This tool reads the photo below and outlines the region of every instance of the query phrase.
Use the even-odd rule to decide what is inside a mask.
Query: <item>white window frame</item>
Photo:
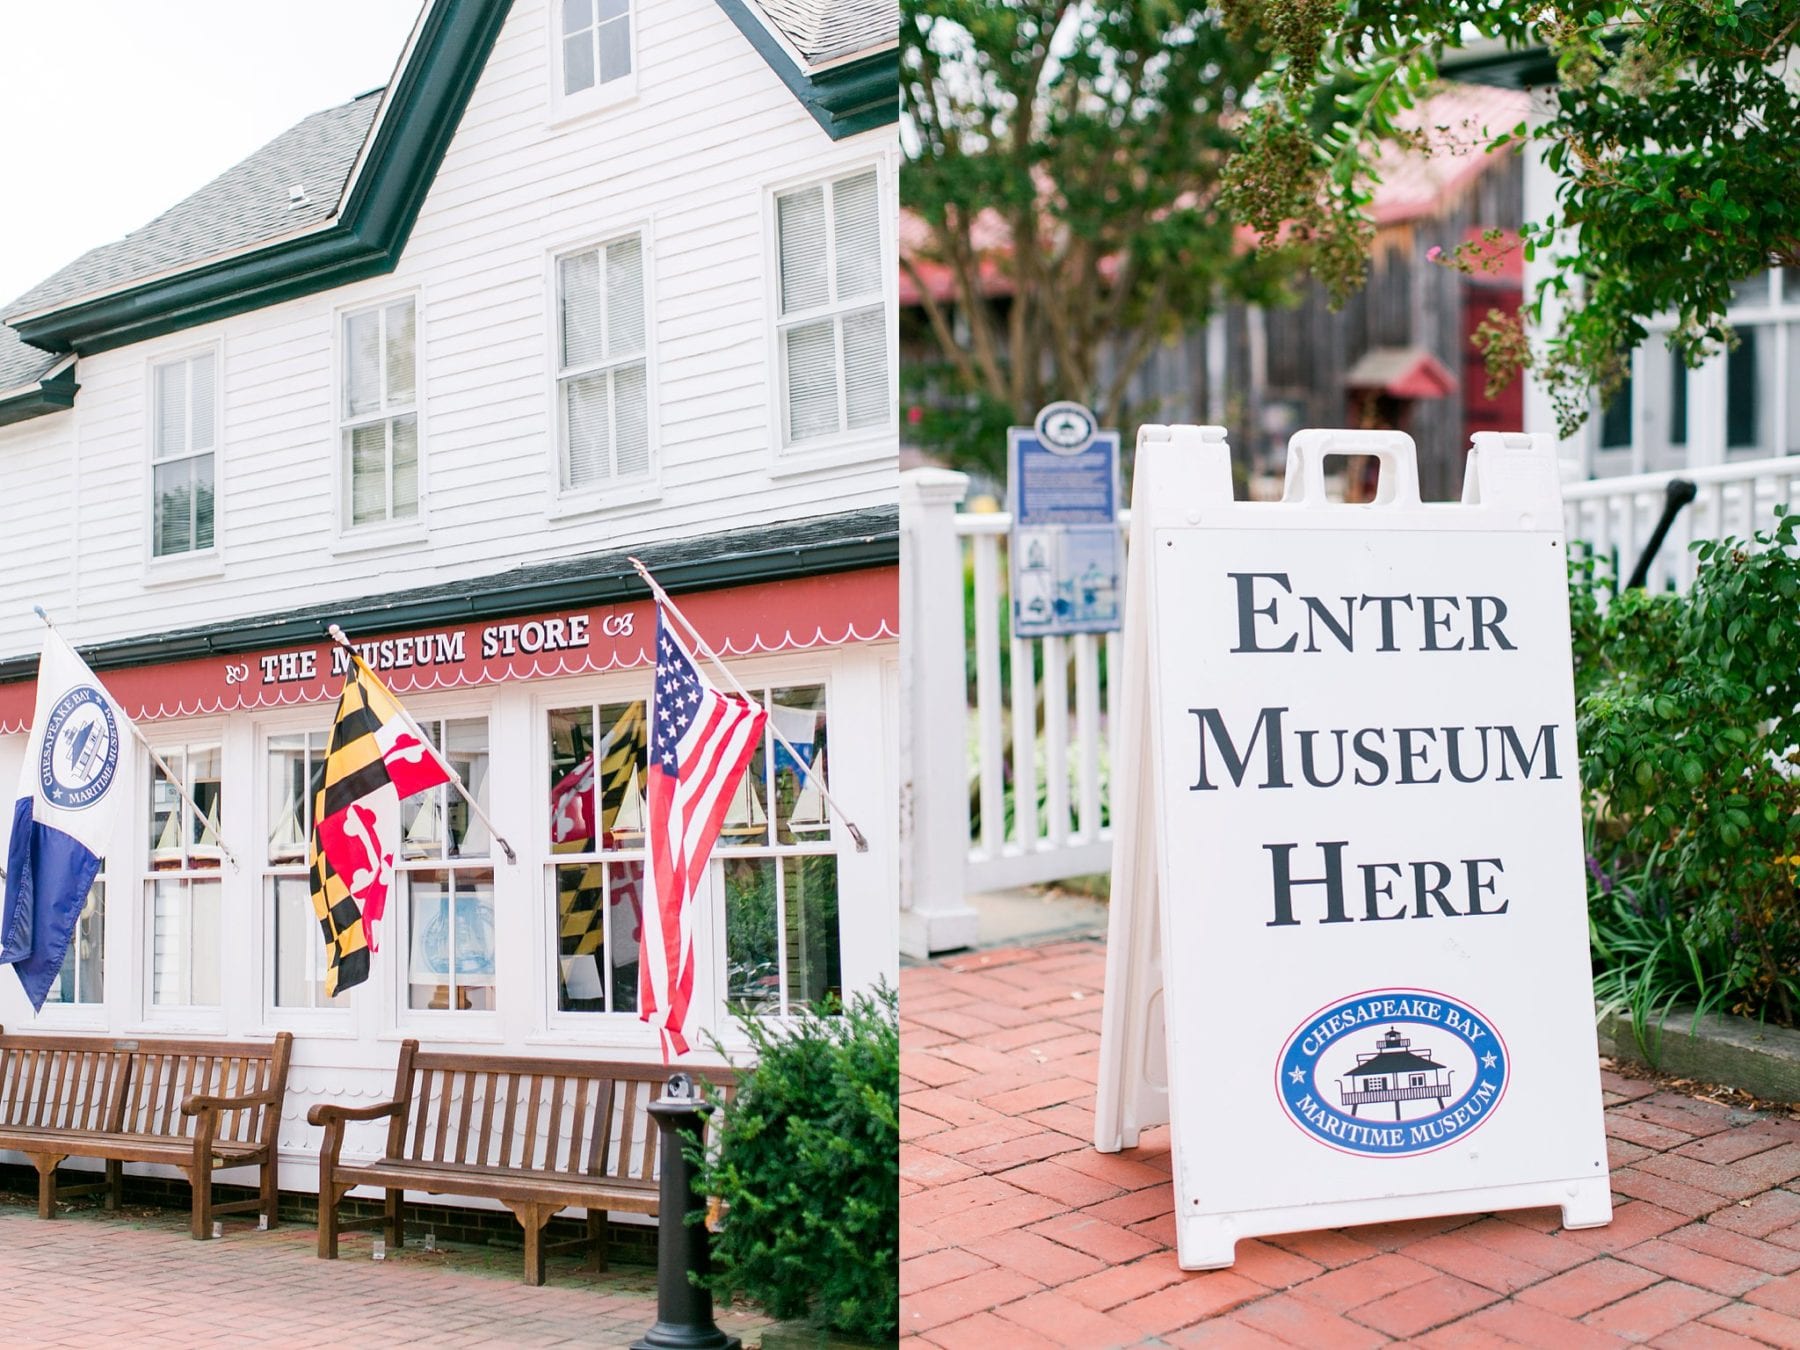
[[[323,1004],[318,1006],[282,1005],[277,1002],[276,916],[268,885],[272,878],[294,876],[295,864],[270,862],[269,849],[272,827],[269,765],[274,740],[324,733],[327,754],[334,707],[328,703],[311,705],[301,714],[260,722],[253,728],[254,766],[252,778],[255,855],[246,865],[259,948],[263,955],[259,994],[263,1025],[270,1030],[289,1030],[328,1037],[355,1038],[360,1020],[356,1011],[357,989],[348,990],[339,1005]],[[327,953],[315,920],[308,925],[317,960],[324,963]],[[378,955],[367,985],[376,985],[380,978]],[[297,865],[301,878],[308,876],[308,862]]]
[[[1659,376],[1662,367],[1646,363],[1667,361],[1666,337],[1675,322],[1674,316],[1665,314],[1647,323],[1648,335],[1632,356],[1633,382],[1632,434],[1628,447],[1600,448],[1600,408],[1597,398],[1577,439],[1586,478],[1599,478],[1651,472],[1643,430],[1647,382]],[[1761,458],[1769,454],[1768,447],[1729,447],[1728,355],[1721,351],[1688,372],[1686,467],[1696,468]],[[1733,326],[1758,326],[1775,345],[1772,366],[1776,373],[1774,388],[1760,391],[1769,401],[1779,451],[1785,423],[1800,392],[1791,388],[1782,374],[1793,344],[1800,341],[1800,298],[1784,298],[1782,269],[1770,268],[1765,277],[1766,291],[1761,299],[1749,302],[1735,300],[1728,306],[1726,322]]]
[[[425,340],[425,298],[420,288],[410,288],[338,305],[332,312],[332,473],[334,553],[346,553],[420,542],[427,534],[428,489]],[[350,319],[364,313],[385,311],[389,306],[410,300],[414,310],[414,392],[411,407],[383,405],[381,411],[352,417],[347,410],[347,326]],[[417,507],[412,517],[393,517],[391,462],[388,487],[389,517],[383,521],[354,526],[350,519],[349,495],[351,475],[347,436],[354,427],[390,421],[410,414],[414,418],[417,453]],[[385,342],[383,348],[383,379],[385,392]],[[381,320],[384,339],[386,319]]]
[[[1772,341],[1773,351],[1767,362],[1774,375],[1770,387],[1763,387],[1759,371],[1758,400],[1766,403],[1773,444],[1732,447],[1730,441],[1729,351],[1720,357],[1720,444],[1726,462],[1800,455],[1800,446],[1787,446],[1787,429],[1794,398],[1800,398],[1800,392],[1791,388],[1786,377],[1793,343],[1800,342],[1800,298],[1785,299],[1786,269],[1772,267],[1766,270],[1762,298],[1751,301],[1736,300],[1728,307],[1726,322],[1736,330],[1751,328],[1758,330],[1757,342]]]
[[[135,915],[132,929],[140,987],[139,1011],[143,1027],[160,1031],[222,1031],[226,1025],[233,998],[227,958],[231,936],[230,911],[236,891],[222,850],[217,868],[182,868],[158,872],[153,866],[153,844],[149,837],[149,807],[158,770],[146,751],[138,756],[143,768],[132,813]],[[218,883],[220,896],[218,968],[219,998],[218,1004],[156,1003],[154,884],[159,877],[182,881],[210,880]],[[183,756],[179,770],[182,786],[191,792],[193,777],[187,754],[196,749],[217,749],[220,757],[220,839],[229,840],[234,813],[232,796],[223,789],[233,786],[229,748],[230,730],[224,722],[209,720],[172,725],[168,736],[154,738],[151,743],[166,760],[172,752]],[[191,807],[181,801],[184,827]]]
[[[540,693],[532,702],[533,745],[532,780],[542,788],[531,815],[532,853],[540,855],[532,872],[534,960],[541,973],[537,1024],[548,1028],[553,1038],[637,1049],[658,1049],[661,1044],[654,1030],[640,1019],[639,1010],[603,1012],[566,1010],[559,1007],[558,929],[553,922],[556,901],[555,868],[601,858],[608,864],[637,862],[645,868],[645,901],[648,897],[648,849],[601,849],[590,853],[560,854],[551,849],[549,716],[558,710],[644,702],[647,719],[652,688],[650,668],[644,667],[626,676],[573,683],[565,690]],[[706,973],[697,969],[695,999],[699,1000]],[[705,924],[696,927],[696,943],[700,943]],[[705,885],[712,885],[712,869],[709,863]],[[690,1036],[690,1042],[697,1047],[703,1042]],[[611,981],[610,967],[603,976]]]
[[[144,472],[145,531],[143,548],[146,584],[154,585],[220,575],[224,566],[223,531],[225,512],[224,348],[221,339],[185,345],[146,359],[144,374],[145,445]],[[211,455],[213,472],[213,543],[207,548],[160,555],[155,551],[157,508],[155,485],[158,464],[193,458],[202,453]],[[208,452],[190,452],[167,460],[158,458],[156,441],[158,413],[157,370],[210,354],[214,364],[213,414],[214,444]],[[191,371],[187,383],[191,393]]]
[[[770,398],[769,423],[771,476],[778,478],[886,458],[898,460],[898,356],[897,149],[871,156],[867,150],[839,160],[809,166],[806,172],[768,184],[763,194],[765,305]],[[852,176],[871,169],[876,173],[883,281],[881,296],[888,342],[889,419],[881,426],[851,429],[789,447],[787,440],[785,345],[781,334],[791,321],[781,314],[780,257],[778,198],[794,191]],[[814,319],[867,307],[865,303],[834,303],[805,313]]]
[[[490,851],[486,856],[442,857],[434,864],[395,859],[396,883],[389,898],[381,936],[382,950],[373,957],[370,986],[387,979],[387,1024],[382,1039],[410,1037],[442,1043],[501,1043],[504,1018],[513,1016],[508,1004],[524,1002],[527,996],[508,972],[506,928],[511,919],[510,874],[520,870],[508,863],[490,831]],[[486,871],[491,874],[496,932],[495,1007],[491,1009],[418,1009],[410,1006],[411,907],[408,889],[397,884],[399,875],[422,870]],[[401,696],[408,712],[423,729],[440,722],[479,719],[486,721],[488,765],[487,800],[482,804],[492,817],[498,788],[505,791],[497,745],[505,730],[494,699],[448,701]],[[446,806],[458,794],[455,787],[447,785],[435,790],[445,793]],[[381,974],[382,967],[392,968],[393,975]]]
[[[587,89],[571,94],[564,93],[562,0],[547,0],[544,28],[547,58],[545,85],[548,93],[547,118],[549,126],[557,130],[587,120],[615,107],[633,101],[637,96],[641,57],[639,32],[645,6],[642,0],[628,0],[628,23],[631,69],[625,76],[604,83],[600,82],[597,35],[595,39],[595,83]],[[592,0],[596,22],[588,31],[598,33],[598,0]]]
[[[109,882],[107,862],[104,858],[93,882],[101,888],[102,943],[101,958],[102,991],[100,1000],[63,1002],[47,998],[38,1014],[40,1025],[47,1030],[105,1030],[110,1024],[111,1010],[119,1004],[118,986],[121,982],[120,974],[114,969],[111,930],[118,921],[116,892]],[[65,956],[64,971],[76,963],[73,953]],[[81,993],[81,977],[77,966],[75,977],[77,995]],[[79,937],[79,918],[70,945]]]
[[[591,230],[552,245],[544,254],[545,291],[547,298],[547,409],[550,428],[548,516],[553,520],[632,508],[663,496],[657,349],[656,258],[653,218],[645,217],[625,222],[596,234]],[[561,260],[634,237],[638,237],[643,271],[645,341],[642,359],[645,367],[647,468],[643,474],[576,487],[566,485],[567,431],[561,384],[567,376],[629,365],[630,359],[601,361],[566,371],[562,368]]]

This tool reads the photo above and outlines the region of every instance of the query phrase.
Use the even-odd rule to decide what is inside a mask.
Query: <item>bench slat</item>
[[[480,1128],[475,1147],[475,1161],[480,1165],[490,1165],[488,1159],[491,1143],[496,1138],[493,1126],[493,1118],[496,1102],[496,1089],[495,1076],[490,1070],[483,1073],[483,1086],[481,1096],[481,1107]]]
[[[519,1091],[520,1075],[514,1071],[506,1074],[507,1083],[505,1108],[499,1153],[497,1164],[503,1167],[511,1165],[514,1124]]]
[[[410,1106],[416,1118],[413,1142],[409,1156],[415,1158],[423,1157],[426,1125],[432,1103],[433,1070],[423,1068],[419,1073],[418,1086]]]
[[[528,1087],[527,1110],[520,1156],[520,1166],[531,1167],[535,1160],[537,1135],[536,1126],[539,1110],[539,1103],[542,1092],[542,1078],[536,1075],[527,1075]]]
[[[563,1127],[564,1095],[567,1078],[559,1073],[552,1077],[552,1096],[550,1113],[541,1167],[547,1171],[555,1171],[560,1139]]]
[[[588,1115],[588,1099],[591,1080],[585,1076],[577,1080],[577,1091],[571,1128],[566,1166],[557,1170],[575,1175],[582,1175],[582,1147]]]
[[[462,1076],[462,1102],[457,1131],[456,1162],[466,1162],[470,1140],[471,1115],[476,1096],[473,1072],[465,1072]]]

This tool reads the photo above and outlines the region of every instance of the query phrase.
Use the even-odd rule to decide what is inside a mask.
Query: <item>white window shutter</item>
[[[848,427],[854,429],[885,425],[889,419],[890,395],[887,337],[888,329],[884,309],[878,307],[849,314],[842,321]]]
[[[606,265],[607,357],[615,359],[642,351],[645,344],[645,309],[641,242],[636,236],[607,245]]]
[[[880,294],[884,279],[881,258],[880,207],[876,172],[872,170],[840,180],[833,185],[832,200],[836,256],[835,261],[836,299],[842,301]]]
[[[826,260],[827,250],[824,188],[815,186],[778,197],[778,225],[781,313],[789,315],[826,304],[830,299]]]
[[[411,404],[415,399],[416,344],[414,303],[409,300],[388,307],[386,329],[386,403],[391,406]]]
[[[568,486],[578,487],[604,481],[610,474],[608,374],[601,372],[567,379],[563,384]]]
[[[409,415],[395,419],[392,424],[393,515],[397,518],[416,516],[418,501],[418,460],[416,416]]]
[[[562,366],[566,368],[590,364],[603,356],[603,334],[598,252],[589,251],[562,259],[559,266],[562,350]]]
[[[380,347],[380,311],[373,310],[348,316],[345,321],[345,407],[348,415],[355,416],[375,411],[381,406],[382,358]]]
[[[646,368],[642,362],[618,368],[614,374],[614,396],[617,460],[617,472],[620,477],[640,475],[648,472],[648,425]]]
[[[784,335],[789,439],[793,442],[829,435],[840,430],[839,413],[835,321],[828,320],[791,327]]]
[[[155,378],[156,410],[154,457],[161,459],[184,453],[187,448],[187,372],[185,362],[172,362],[156,368]]]
[[[194,450],[211,449],[215,442],[216,392],[214,354],[208,352],[194,357],[187,363],[191,371],[190,406],[191,420],[188,448]]]
[[[349,502],[350,523],[354,526],[382,521],[386,518],[386,455],[387,423],[378,423],[349,430],[346,435],[350,465]]]

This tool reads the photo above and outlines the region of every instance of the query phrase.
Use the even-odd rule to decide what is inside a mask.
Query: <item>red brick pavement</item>
[[[0,1345],[41,1347],[182,1347],[208,1343],[289,1346],[347,1345],[369,1347],[428,1344],[434,1347],[582,1345],[621,1350],[648,1330],[656,1318],[655,1271],[622,1266],[604,1275],[585,1274],[575,1257],[551,1257],[549,1285],[532,1289],[519,1280],[519,1252],[466,1248],[428,1253],[412,1248],[379,1264],[370,1259],[371,1233],[349,1235],[336,1262],[317,1260],[311,1226],[284,1225],[264,1234],[228,1218],[224,1239],[197,1243],[188,1238],[186,1212],[108,1215],[80,1207],[50,1222],[37,1219],[34,1199],[0,1194]],[[740,1308],[719,1311],[718,1323],[754,1347],[767,1320]]]
[[[1788,1112],[1750,1113],[1603,1072],[1616,1208],[1610,1227],[1563,1232],[1555,1209],[1393,1223],[1242,1241],[1232,1270],[1186,1274],[1176,1267],[1167,1128],[1148,1131],[1138,1149],[1104,1156],[1090,1147],[1104,967],[1103,945],[1079,941],[963,956],[902,972],[901,1182],[902,1334],[912,1344],[955,1350],[1032,1350],[1036,1347],[1241,1346],[1367,1347],[1401,1340],[1426,1346],[1695,1347],[1766,1344],[1800,1350],[1800,1119]]]

